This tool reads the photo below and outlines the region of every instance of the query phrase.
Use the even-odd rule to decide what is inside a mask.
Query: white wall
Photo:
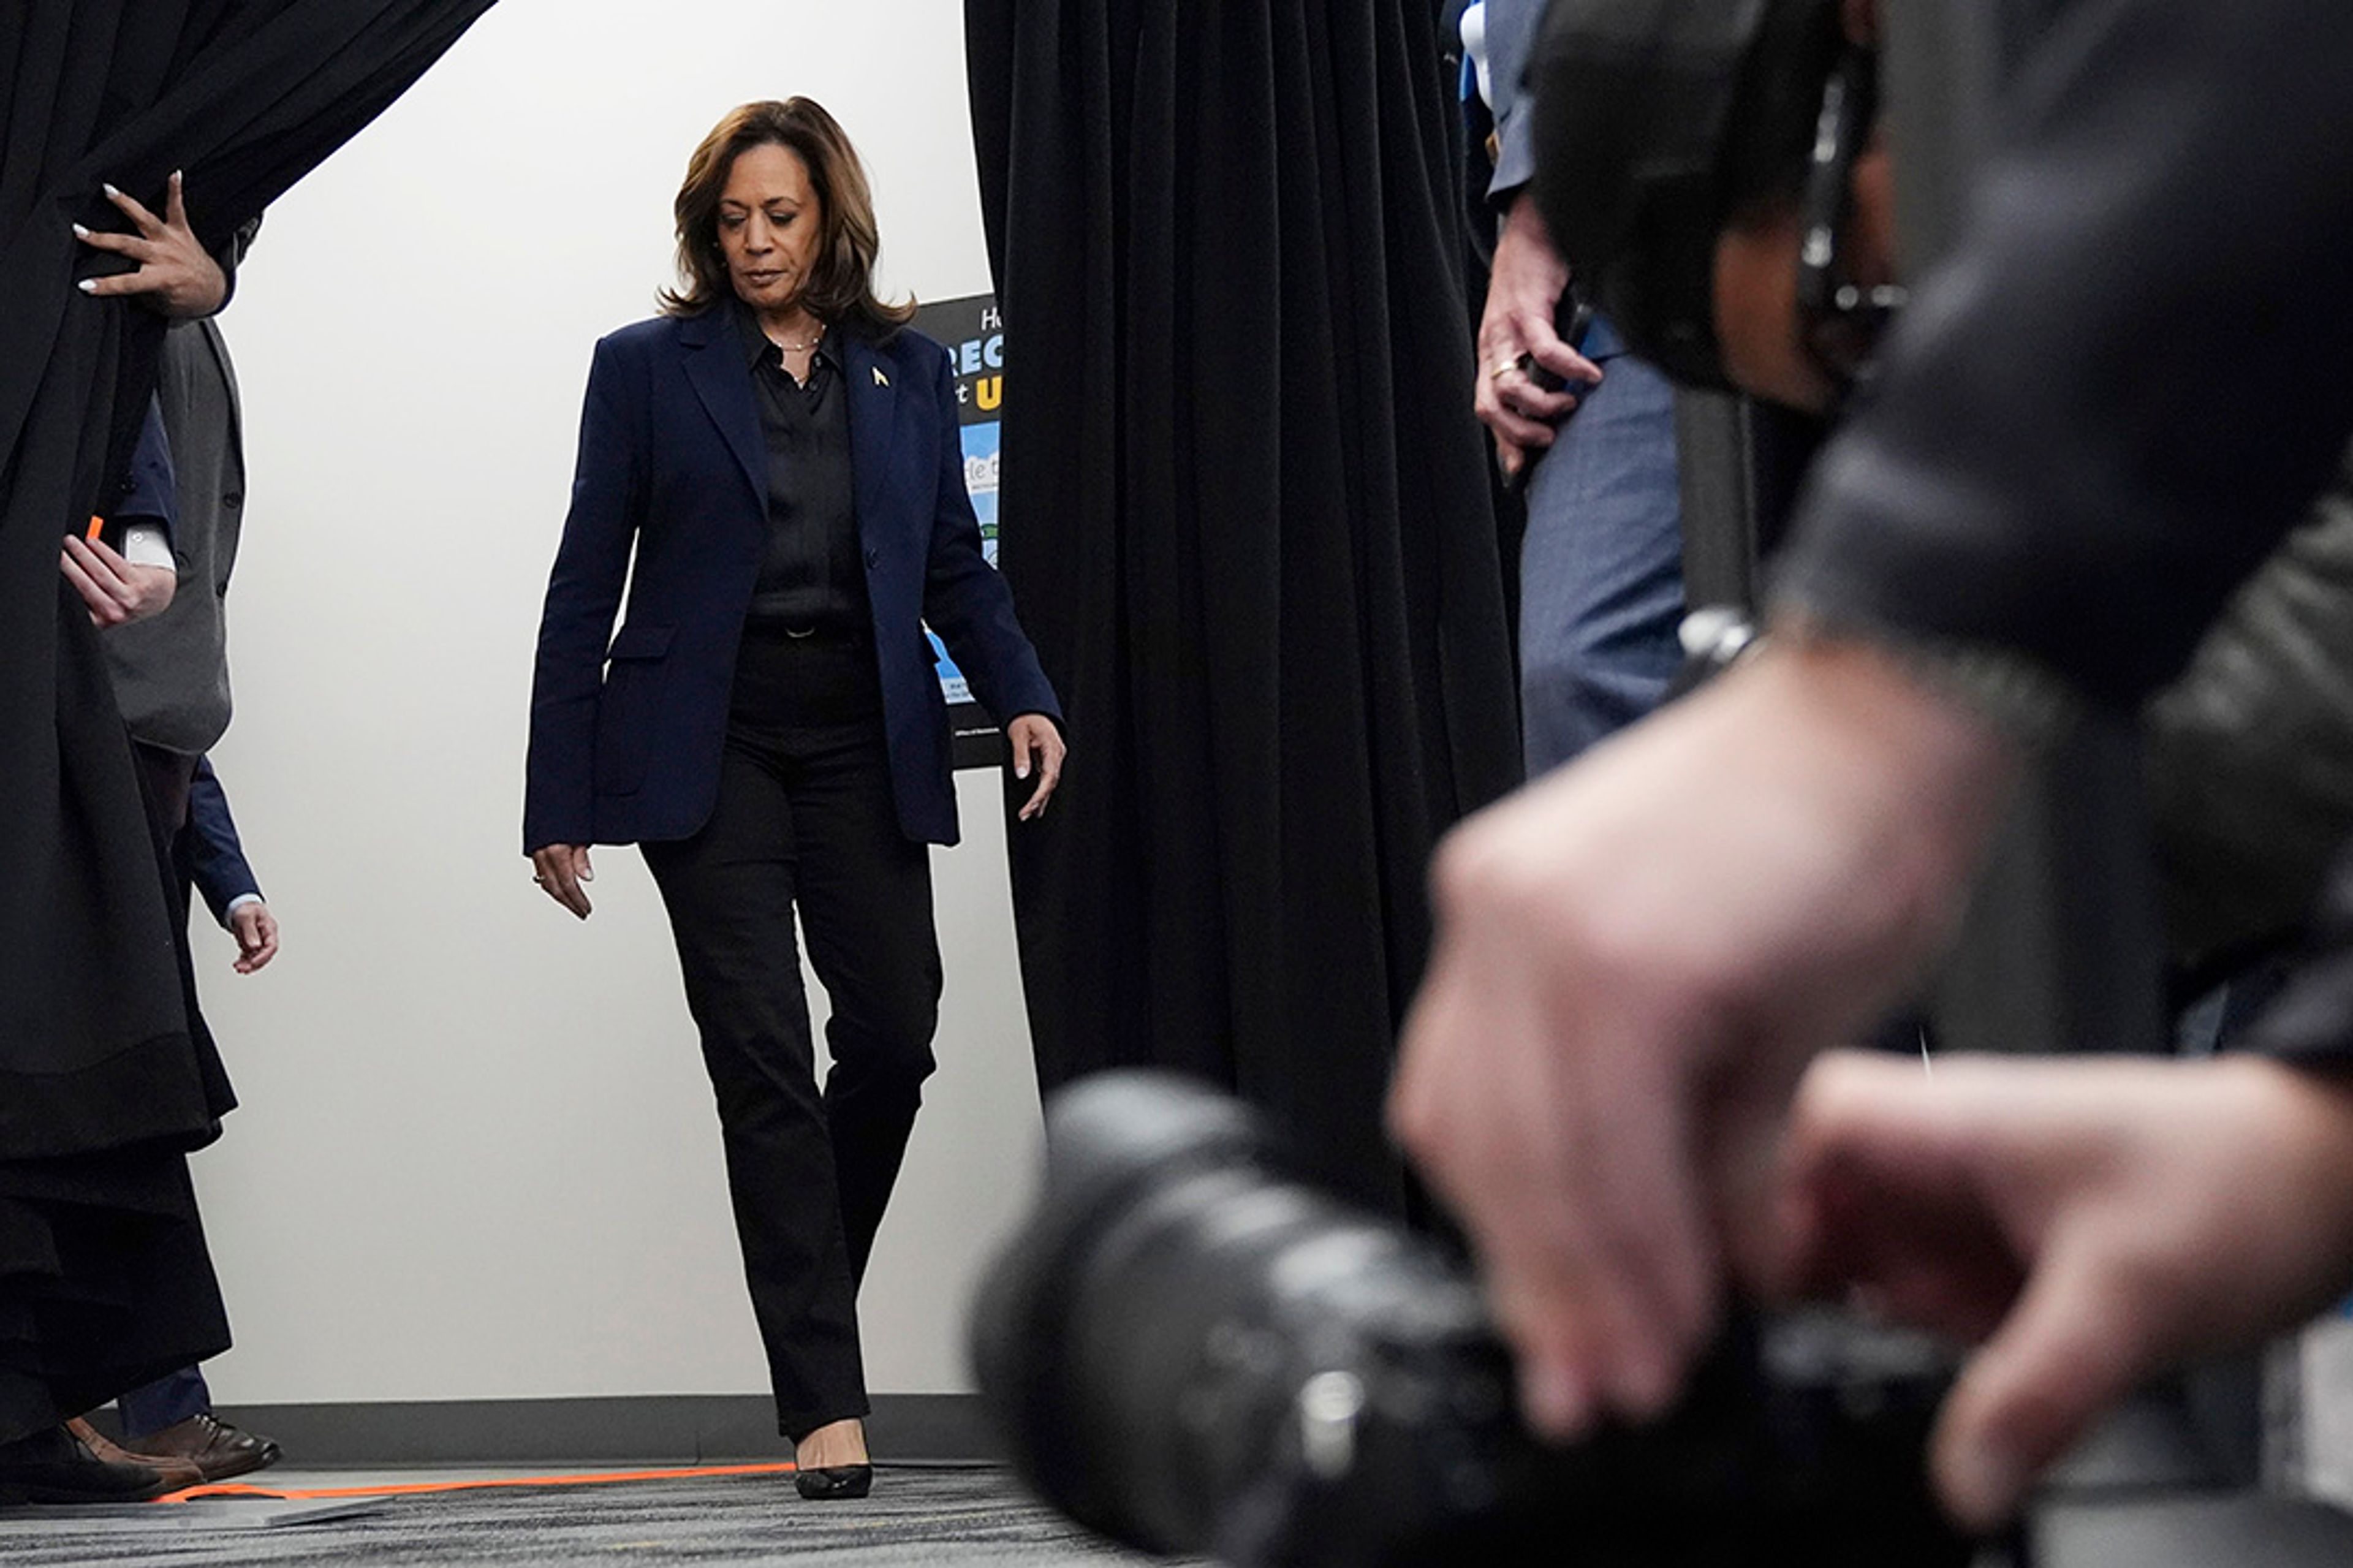
[[[890,289],[940,299],[987,290],[964,89],[959,0],[504,0],[400,104],[274,207],[224,323],[243,379],[251,502],[231,617],[237,720],[216,756],[285,936],[284,955],[259,977],[231,975],[227,939],[198,930],[199,982],[245,1103],[196,1173],[239,1347],[212,1370],[225,1403],[764,1392],[765,1373],[742,1288],[710,1099],[656,896],[633,849],[599,851],[596,916],[582,927],[533,889],[518,840],[522,750],[537,607],[566,498],[580,394],[594,338],[649,311],[670,272],[669,205],[689,151],[723,110],[743,100],[810,93],[828,104],[860,145],[875,184]],[[934,859],[947,984],[938,1075],[864,1294],[869,1382],[881,1394],[964,1388],[958,1312],[979,1258],[1027,1197],[1039,1133],[1015,962],[996,778],[962,777],[966,844]]]

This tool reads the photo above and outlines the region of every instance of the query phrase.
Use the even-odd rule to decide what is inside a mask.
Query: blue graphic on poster
[[[982,531],[986,556],[993,566],[997,563],[998,479],[1001,442],[1001,423],[991,420],[966,426],[962,429],[965,482]]]
[[[914,329],[944,343],[948,351],[962,432],[965,479],[982,533],[985,556],[993,566],[997,561],[998,519],[997,493],[1001,434],[1004,343],[1001,321],[993,295],[980,295],[921,305],[912,323]],[[1003,755],[997,725],[973,699],[966,679],[955,667],[940,638],[927,629],[950,714],[955,766],[995,766]]]
[[[982,534],[985,557],[993,567],[997,562],[997,477],[1001,434],[1000,423],[993,419],[962,426],[965,479]],[[943,687],[953,715],[960,705],[973,705],[968,685],[938,637],[927,629]]]

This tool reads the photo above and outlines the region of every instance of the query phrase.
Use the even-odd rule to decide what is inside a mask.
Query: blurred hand
[[[1918,685],[1884,655],[1861,643],[1769,646],[1716,681],[1464,825],[1442,845],[1433,873],[1438,931],[1427,981],[1408,1018],[1389,1112],[1397,1135],[1469,1230],[1500,1326],[1518,1354],[1524,1411],[1540,1432],[1568,1438],[1607,1411],[1641,1418],[1664,1405],[1714,1323],[1727,1268],[1759,1268],[1772,1158],[1788,1098],[1808,1057],[1862,1027],[1896,998],[1947,932],[2012,771],[2009,744],[1973,715]]]
[[[1567,391],[1546,391],[1528,376],[1526,362],[1553,372],[1570,384],[1599,384],[1603,371],[1560,339],[1555,326],[1556,310],[1569,284],[1569,269],[1554,249],[1532,196],[1525,191],[1515,198],[1500,230],[1478,337],[1481,373],[1474,395],[1474,410],[1493,434],[1500,465],[1512,477],[1554,440],[1554,426],[1576,408],[1578,396]]]
[[[1018,820],[1028,821],[1042,815],[1057,788],[1067,750],[1059,727],[1043,715],[1031,713],[1016,718],[1008,728],[1016,778],[1029,779],[1034,766],[1038,779],[1034,792],[1018,812]]]
[[[232,967],[240,974],[253,974],[268,964],[278,953],[280,943],[280,926],[265,901],[243,904],[229,913],[229,927],[240,952]]]
[[[106,628],[159,614],[170,605],[176,592],[177,573],[171,567],[133,564],[102,541],[70,534],[65,536],[60,569],[84,601],[93,623]]]
[[[1989,1529],[2015,1512],[2029,1484],[2108,1406],[2153,1373],[2193,1356],[2251,1344],[2320,1311],[2353,1284],[2353,1090],[2258,1058],[2194,1062],[1939,1058],[1929,1078],[1916,1061],[1840,1054],[1817,1062],[1799,1095],[1788,1152],[1784,1282],[1820,1290],[1851,1287],[1886,1313],[1982,1345],[1947,1401],[1933,1446],[1933,1469],[1947,1508],[1968,1525]]]
[[[534,867],[533,879],[549,896],[584,921],[592,913],[592,906],[583,885],[595,879],[587,845],[552,845],[532,851],[531,858]]]
[[[133,222],[138,232],[129,235],[91,230],[76,224],[75,235],[91,247],[128,257],[139,264],[135,271],[112,277],[85,280],[81,288],[93,297],[137,297],[153,309],[174,318],[206,317],[218,310],[227,299],[227,279],[215,258],[205,251],[189,225],[185,206],[182,174],[176,172],[169,179],[165,216],[160,219],[132,197],[111,185],[103,187],[106,196]]]

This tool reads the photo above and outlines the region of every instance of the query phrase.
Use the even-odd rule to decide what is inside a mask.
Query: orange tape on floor
[[[347,1488],[279,1489],[237,1483],[199,1486],[155,1498],[157,1504],[223,1498],[256,1498],[288,1500],[387,1497],[483,1489],[583,1486],[673,1479],[793,1473],[797,1468],[790,1462],[679,1468],[564,1476],[485,1479]]]

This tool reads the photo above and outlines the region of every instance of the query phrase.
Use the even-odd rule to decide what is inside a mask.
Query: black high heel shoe
[[[795,1486],[802,1498],[812,1500],[852,1500],[867,1497],[871,1488],[873,1468],[871,1462],[842,1466],[819,1467],[796,1470]]]

